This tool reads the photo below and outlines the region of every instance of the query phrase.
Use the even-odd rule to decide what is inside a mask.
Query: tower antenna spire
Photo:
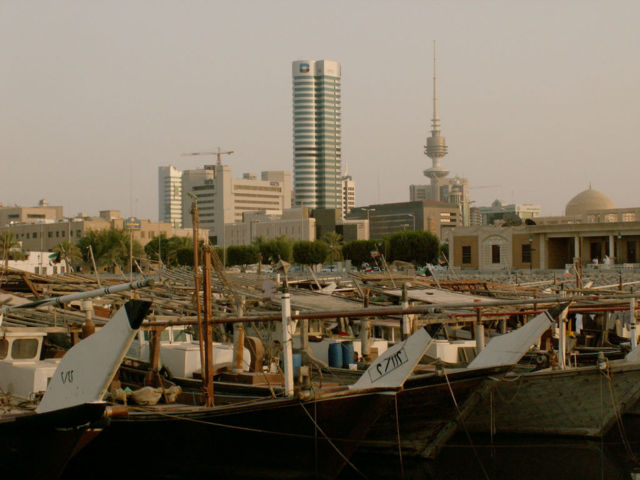
[[[437,69],[436,46],[436,42],[434,39],[433,44],[433,117],[432,121],[433,127],[433,132],[439,132],[440,130],[438,110],[437,85]]]
[[[427,138],[427,144],[425,147],[425,153],[432,161],[432,166],[423,172],[431,181],[431,191],[430,196],[432,200],[440,201],[440,186],[441,180],[448,175],[449,171],[441,166],[441,160],[447,153],[447,148],[445,138],[440,135],[440,122],[438,112],[437,85],[437,70],[436,43],[434,39],[433,48],[433,114],[431,136]]]

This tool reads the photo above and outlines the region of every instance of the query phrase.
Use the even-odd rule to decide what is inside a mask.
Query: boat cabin
[[[47,333],[46,331],[30,327],[2,327],[0,331],[0,388],[8,394],[25,399],[31,399],[39,393],[45,391],[59,363],[60,359],[52,359],[40,360],[43,340]]]
[[[201,370],[200,350],[198,341],[193,339],[193,336],[185,326],[173,326],[162,329],[160,343],[160,365],[167,370],[170,377],[185,378],[193,378],[195,373]],[[139,331],[126,355],[127,358],[150,363],[150,332]],[[233,360],[233,346],[213,341],[213,365],[215,370],[231,365]],[[249,370],[250,353],[248,349],[244,348],[243,364],[245,372]]]

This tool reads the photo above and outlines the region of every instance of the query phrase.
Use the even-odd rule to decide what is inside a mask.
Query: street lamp
[[[413,231],[417,230],[416,229],[415,216],[414,214],[407,213],[406,215],[412,218],[413,226]]]
[[[371,237],[371,233],[370,216],[370,212],[375,211],[377,210],[374,208],[363,208],[363,211],[366,211],[367,215],[367,220],[368,234],[369,232],[368,236],[369,240]]]

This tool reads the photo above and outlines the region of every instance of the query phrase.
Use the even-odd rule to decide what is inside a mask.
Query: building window
[[[76,233],[76,237],[79,238],[81,237],[81,230],[77,230]]]
[[[472,257],[471,256],[471,246],[463,246],[462,249],[462,263],[465,264],[471,264]]]
[[[522,247],[521,257],[523,263],[529,263],[529,265],[532,261],[532,248],[531,244],[523,244]]]
[[[56,234],[57,239],[60,235],[60,232],[58,231],[55,232]]]
[[[49,231],[48,234],[48,238],[52,238],[53,234],[53,232]]]
[[[499,264],[500,262],[500,245],[492,245],[491,248],[491,253],[492,263],[495,264]]]

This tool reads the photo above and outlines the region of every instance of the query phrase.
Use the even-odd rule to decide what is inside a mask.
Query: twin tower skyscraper
[[[339,62],[328,60],[311,61],[307,60],[300,60],[292,62],[293,95],[293,128],[295,205],[313,208],[343,208],[343,198],[341,158],[341,67]]]

